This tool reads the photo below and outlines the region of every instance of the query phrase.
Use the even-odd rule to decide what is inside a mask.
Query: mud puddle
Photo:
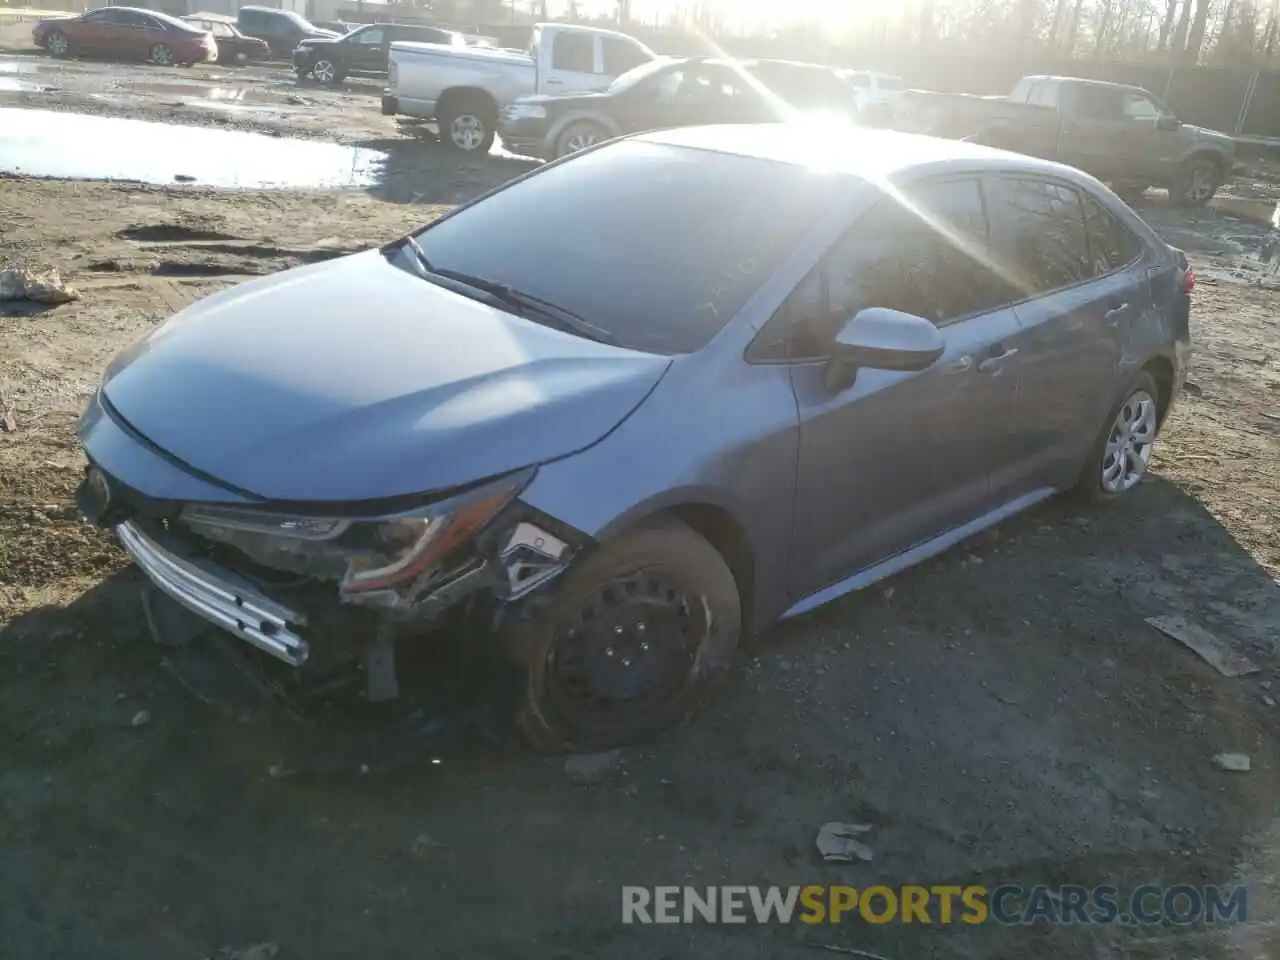
[[[376,150],[246,133],[53,111],[0,108],[0,171],[57,178],[133,180],[150,183],[194,182],[205,186],[311,188],[372,185],[377,182],[388,155]]]

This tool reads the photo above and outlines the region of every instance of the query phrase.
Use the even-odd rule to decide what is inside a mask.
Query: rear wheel
[[[476,96],[464,96],[447,99],[437,112],[437,119],[441,143],[446,147],[466,153],[483,154],[489,151],[495,139],[497,112],[493,105]]]
[[[514,650],[527,672],[517,720],[523,734],[539,749],[549,752],[583,752],[612,748],[650,736],[687,718],[726,672],[739,639],[741,616],[738,586],[723,558],[711,544],[684,524],[670,519],[632,532],[604,546],[566,573],[543,611],[515,631]]]
[[[46,46],[50,54],[54,56],[61,57],[69,55],[71,50],[70,41],[66,34],[59,30],[54,30],[49,35],[46,42]]]
[[[148,59],[152,64],[160,66],[172,66],[174,63],[174,57],[172,49],[166,44],[158,43],[151,46],[149,53]]]
[[[1123,398],[1113,410],[1096,440],[1084,465],[1076,489],[1077,495],[1089,502],[1103,502],[1117,498],[1136,487],[1147,473],[1160,420],[1159,391],[1152,375],[1144,370],[1137,375],[1124,392]]]
[[[1169,187],[1170,197],[1177,204],[1191,206],[1202,206],[1212,199],[1223,180],[1223,170],[1216,160],[1204,157],[1197,158],[1193,157],[1181,166]]]

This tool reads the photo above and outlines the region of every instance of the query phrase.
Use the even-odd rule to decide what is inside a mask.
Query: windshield
[[[657,59],[631,69],[616,78],[607,89],[609,93],[618,93],[630,89],[651,76],[672,67],[673,63],[669,60]]]
[[[733,317],[830,201],[838,183],[834,176],[771,161],[641,141],[624,141],[584,154],[501,191],[422,231],[417,238],[432,267],[501,283],[578,315],[624,347],[665,354],[699,350]]]

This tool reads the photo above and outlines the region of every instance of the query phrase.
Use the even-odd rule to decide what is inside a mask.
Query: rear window
[[[1047,293],[1091,278],[1094,274],[1090,259],[1081,198],[1074,189],[1048,181],[1002,178],[991,180],[988,197],[996,260],[1023,297]]]
[[[663,354],[687,353],[703,346],[731,319],[826,208],[840,182],[837,176],[759,159],[639,141],[623,141],[574,158],[497,193],[424,230],[418,238],[433,265],[499,281],[566,308],[613,335],[623,346]]]
[[[1122,268],[1135,261],[1142,252],[1142,243],[1137,236],[1108,211],[1087,195],[1084,200],[1085,217],[1090,253],[1095,274],[1102,276]]]

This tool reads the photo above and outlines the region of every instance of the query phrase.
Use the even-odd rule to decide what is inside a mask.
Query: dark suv
[[[392,42],[405,41],[461,46],[466,45],[462,35],[446,29],[420,25],[380,23],[362,26],[341,37],[308,39],[302,40],[293,52],[294,66],[300,80],[308,75],[323,83],[338,83],[349,73],[357,72],[386,73],[388,68],[389,47]]]
[[[273,56],[279,58],[288,56],[303,39],[338,38],[338,34],[315,26],[300,15],[292,11],[255,6],[244,6],[239,9],[236,24],[241,33],[267,42]]]

